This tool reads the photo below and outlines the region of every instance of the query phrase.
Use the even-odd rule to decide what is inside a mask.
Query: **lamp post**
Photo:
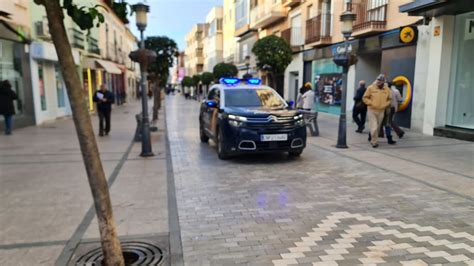
[[[351,57],[349,53],[349,46],[348,41],[352,34],[353,27],[353,23],[356,19],[356,15],[351,12],[352,6],[351,0],[347,0],[347,6],[346,11],[340,16],[340,20],[342,23],[342,33],[344,37],[344,54],[342,60],[340,58],[338,64],[343,66],[343,82],[342,86],[341,109],[339,123],[338,136],[336,148],[348,148],[346,140],[347,123],[346,118],[346,109],[348,80],[347,77],[348,71],[351,64]]]
[[[147,14],[149,11],[149,6],[142,3],[138,3],[132,6],[132,10],[136,13],[136,23],[137,27],[140,32],[140,45],[139,49],[130,53],[129,57],[134,61],[140,63],[141,75],[141,87],[142,109],[142,132],[141,136],[142,146],[142,150],[140,156],[145,157],[149,157],[154,156],[152,149],[150,134],[150,126],[148,112],[147,84],[147,80],[148,72],[147,74],[148,63],[156,61],[156,53],[152,51],[145,49],[145,42],[144,38],[143,33],[147,26]]]

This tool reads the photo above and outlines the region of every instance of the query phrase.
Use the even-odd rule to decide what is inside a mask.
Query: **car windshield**
[[[279,108],[284,108],[286,105],[279,95],[273,90],[269,89],[225,89],[225,105],[228,107],[256,107]]]

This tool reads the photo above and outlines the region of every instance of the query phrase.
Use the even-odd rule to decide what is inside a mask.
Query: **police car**
[[[216,144],[219,159],[227,159],[233,155],[244,153],[273,152],[288,152],[290,156],[300,156],[306,145],[306,129],[303,114],[296,110],[292,110],[276,91],[269,87],[262,85],[259,79],[251,79],[243,80],[236,78],[222,78],[220,83],[212,86],[209,91],[208,96],[201,104],[199,117],[201,142],[207,142],[211,138]]]

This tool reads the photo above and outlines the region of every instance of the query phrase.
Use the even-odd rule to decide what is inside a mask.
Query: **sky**
[[[207,14],[213,6],[223,6],[223,0],[149,0],[143,1],[150,6],[150,12],[148,15],[148,25],[144,33],[145,37],[150,36],[166,36],[172,39],[177,43],[180,50],[184,50],[186,45],[184,39],[186,34],[191,30],[192,26],[198,23],[204,23]],[[138,38],[139,32],[136,27],[134,18],[131,18],[129,26],[132,31]],[[128,4],[134,4],[141,1],[133,0],[128,0]]]

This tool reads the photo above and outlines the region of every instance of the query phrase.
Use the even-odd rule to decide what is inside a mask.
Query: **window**
[[[308,6],[307,9],[307,18],[310,19],[316,16],[315,15],[314,7],[312,4]]]
[[[208,95],[208,100],[213,100],[217,102],[221,101],[220,100],[220,93],[219,89],[214,89],[210,91]]]
[[[217,19],[217,31],[222,31],[223,26],[223,22],[222,19]]]
[[[229,107],[257,107],[280,108],[285,107],[285,103],[277,93],[272,90],[266,89],[226,89],[225,94],[225,105]]]

